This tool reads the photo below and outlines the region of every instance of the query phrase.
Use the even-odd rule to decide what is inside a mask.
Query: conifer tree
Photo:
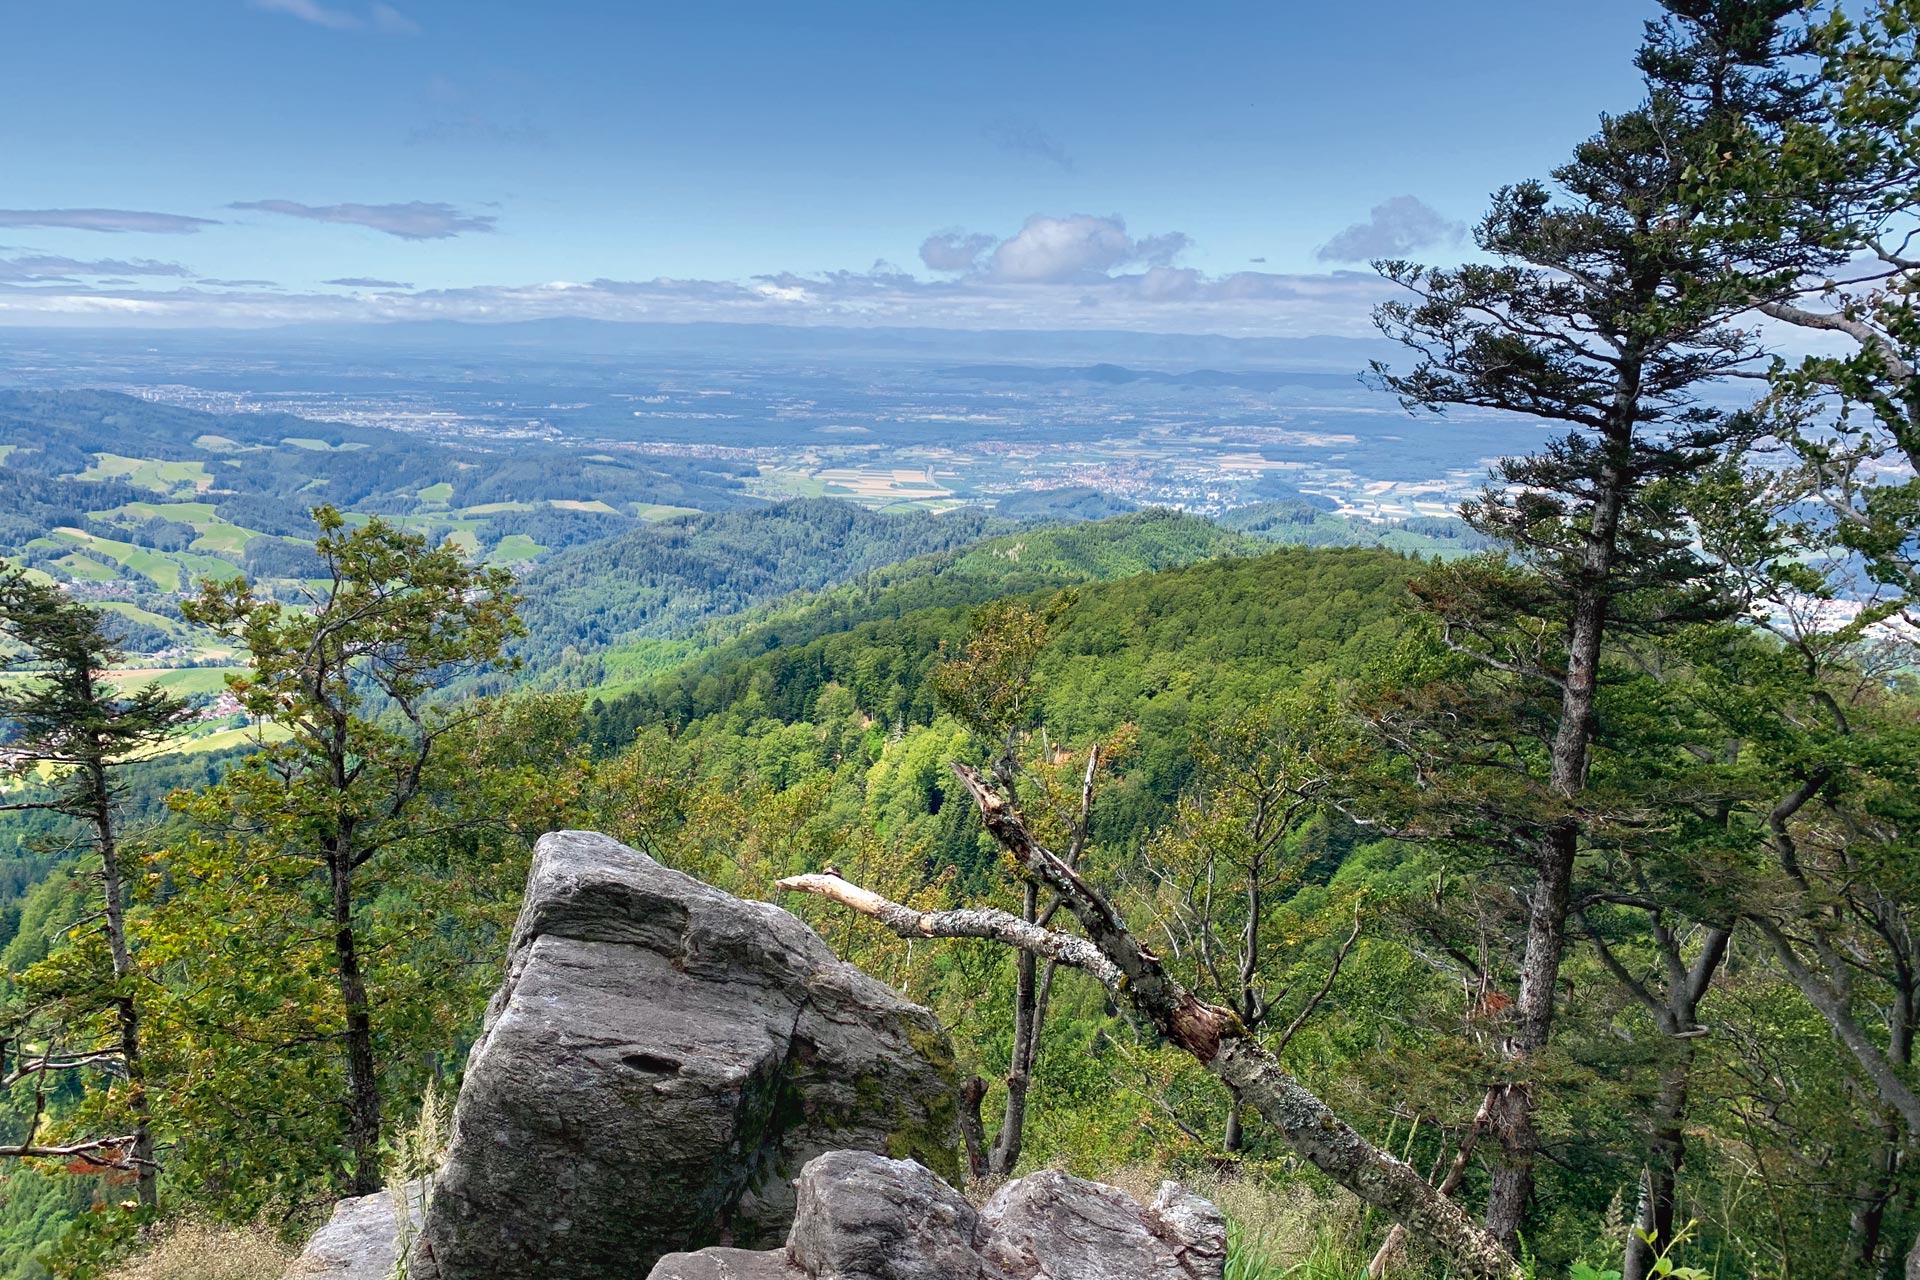
[[[1757,300],[1828,260],[1826,246],[1750,235],[1712,222],[1693,190],[1697,166],[1716,154],[1757,99],[1766,102],[1786,35],[1787,0],[1736,0],[1710,6],[1675,0],[1669,21],[1652,29],[1642,59],[1651,91],[1640,108],[1611,118],[1547,181],[1526,181],[1499,191],[1475,238],[1487,260],[1444,271],[1397,260],[1376,265],[1414,296],[1379,308],[1379,327],[1415,351],[1414,366],[1400,372],[1376,363],[1375,376],[1412,411],[1490,410],[1535,418],[1564,431],[1531,455],[1503,460],[1486,492],[1462,510],[1469,524],[1502,544],[1509,562],[1433,575],[1422,595],[1447,645],[1506,678],[1517,708],[1540,724],[1540,751],[1523,769],[1539,785],[1497,817],[1488,857],[1522,862],[1530,874],[1510,1011],[1501,1042],[1510,1077],[1489,1095],[1488,1124],[1500,1150],[1487,1210],[1488,1228],[1511,1245],[1521,1233],[1539,1151],[1528,1065],[1551,1044],[1577,864],[1586,838],[1588,789],[1608,639],[1625,631],[1659,629],[1711,609],[1673,488],[1742,440],[1750,424],[1703,401],[1706,383],[1760,369],[1764,351],[1738,318]],[[1677,64],[1692,78],[1683,88],[1673,83]]]
[[[20,1021],[0,1026],[0,1081],[34,1080],[37,1100],[27,1136],[0,1155],[78,1158],[83,1164],[133,1171],[141,1205],[151,1210],[157,1204],[157,1172],[147,1069],[142,1043],[142,1004],[128,919],[130,879],[117,772],[155,750],[181,726],[189,714],[183,701],[154,684],[127,691],[105,676],[124,659],[105,613],[71,600],[57,586],[33,580],[17,568],[0,575],[0,633],[13,647],[17,678],[0,685],[0,727],[12,731],[10,771],[37,791],[37,778],[48,773],[49,796],[0,804],[0,810],[44,809],[73,821],[79,845],[97,862],[97,931],[81,926],[75,936],[105,943],[105,975],[83,957],[40,965],[42,972],[23,976],[31,1004]],[[101,1068],[119,1077],[128,1133],[53,1145],[37,1142],[49,1072]]]

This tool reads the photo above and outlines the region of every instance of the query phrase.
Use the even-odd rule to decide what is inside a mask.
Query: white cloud
[[[180,264],[141,259],[78,260],[64,256],[29,254],[12,258],[0,258],[0,281],[69,281],[84,277],[183,277],[193,274]]]
[[[1136,239],[1130,235],[1122,218],[1077,214],[1060,217],[1035,214],[1013,235],[1001,241],[988,234],[950,230],[934,234],[921,244],[920,255],[924,264],[935,271],[972,273],[1006,282],[1062,284],[1097,280],[1124,266],[1165,267],[1192,244],[1190,238],[1180,231]]]
[[[1188,237],[1177,232],[1136,241],[1128,234],[1124,221],[1117,215],[1105,218],[1082,214],[1060,218],[1037,214],[1029,218],[1020,231],[994,248],[986,263],[986,272],[1000,281],[1062,283],[1101,277],[1118,267],[1137,263],[1164,265],[1190,244]]]
[[[681,279],[561,281],[400,291],[338,288],[321,293],[193,286],[165,289],[100,283],[0,281],[0,324],[48,324],[74,312],[136,311],[145,323],[187,326],[426,320],[501,321],[565,317],[629,321],[696,321],[1017,329],[1097,328],[1283,336],[1370,334],[1369,309],[1388,294],[1388,286],[1370,273],[1346,272],[1293,276],[1248,272],[1213,278],[1183,267],[1150,269],[1071,285],[1002,282],[983,277],[937,281],[893,274],[845,272],[817,276],[779,275],[745,281]]]
[[[393,34],[418,34],[421,29],[417,22],[387,3],[373,3],[364,15],[356,11],[331,6],[318,0],[248,0],[249,6],[257,10],[289,16],[318,27],[339,31],[371,29]]]
[[[1349,225],[1317,250],[1317,259],[1326,262],[1359,262],[1400,257],[1412,251],[1460,239],[1464,233],[1463,225],[1448,219],[1412,195],[1403,195],[1392,198],[1373,208],[1367,221]]]
[[[941,272],[963,272],[975,270],[978,266],[980,257],[997,243],[995,236],[982,233],[970,234],[959,231],[948,231],[932,234],[922,243],[919,252],[922,262],[930,269]]]
[[[0,227],[34,227],[92,231],[106,233],[192,234],[204,227],[220,224],[211,219],[147,211],[93,208],[64,208],[60,209],[0,209]]]
[[[492,232],[497,219],[494,215],[467,214],[446,203],[416,201],[405,203],[378,205],[348,203],[323,206],[314,206],[288,200],[274,199],[234,203],[227,207],[237,210],[265,212],[323,222],[363,226],[408,240],[445,239],[467,232]]]
[[[153,288],[126,282],[0,279],[0,324],[51,323],[64,314],[122,304],[139,310],[142,324],[229,325],[446,319],[493,321],[570,317],[633,321],[697,321],[1031,329],[1096,328],[1282,336],[1371,334],[1370,311],[1394,289],[1369,271],[1285,274],[1248,270],[1217,276],[1173,263],[1190,242],[1181,232],[1134,238],[1119,217],[1035,215],[1010,237],[952,231],[932,235],[921,247],[922,261],[941,273],[935,278],[911,274],[880,260],[867,270],[768,274],[740,280],[670,278],[565,280],[406,290],[398,282],[340,276],[329,290],[301,293],[265,289]],[[437,218],[465,216],[443,205],[423,223],[357,216],[367,210],[411,210],[414,206],[295,206],[295,216],[376,226],[390,234],[427,238],[443,233]]]

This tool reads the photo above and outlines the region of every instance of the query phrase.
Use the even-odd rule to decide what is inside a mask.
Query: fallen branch
[[[1518,1261],[1460,1205],[1441,1195],[1410,1166],[1370,1143],[1288,1072],[1230,1010],[1207,1004],[1177,981],[1129,929],[1113,904],[1071,864],[1038,842],[1007,797],[980,772],[957,762],[952,768],[973,797],[989,834],[1027,873],[1056,893],[1087,935],[1084,939],[1052,933],[1002,913],[975,911],[919,913],[832,876],[807,876],[781,882],[782,889],[819,894],[881,921],[902,936],[985,937],[1015,946],[1042,945],[1046,954],[1083,968],[1094,953],[1106,962],[1106,984],[1172,1042],[1198,1060],[1275,1128],[1295,1150],[1331,1178],[1448,1254],[1466,1274],[1486,1280],[1523,1280]]]
[[[1438,1187],[1439,1195],[1453,1197],[1463,1182],[1475,1148],[1489,1125],[1496,1092],[1489,1090],[1461,1140],[1446,1175]],[[1407,1228],[1396,1222],[1367,1268],[1368,1280],[1381,1280],[1404,1256]]]
[[[1007,912],[986,907],[924,913],[896,903],[834,874],[805,874],[780,880],[776,886],[783,891],[806,893],[822,897],[876,920],[901,938],[969,938],[995,941],[1091,974],[1116,996],[1120,995],[1120,970],[1087,939],[1045,928]]]

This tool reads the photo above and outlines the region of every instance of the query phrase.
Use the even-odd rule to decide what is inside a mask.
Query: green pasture
[[[225,579],[235,576],[239,571],[233,563],[213,557],[186,552],[160,553],[125,542],[102,537],[69,526],[52,530],[52,538],[104,556],[147,578],[162,590],[178,592],[199,578]]]
[[[514,534],[502,538],[488,557],[489,563],[500,564],[531,560],[549,549],[526,535]]]
[[[104,452],[95,454],[96,463],[78,476],[82,480],[120,479],[135,486],[166,494],[185,488],[198,493],[213,488],[214,478],[208,471],[205,462],[198,460],[168,461],[127,457]]]

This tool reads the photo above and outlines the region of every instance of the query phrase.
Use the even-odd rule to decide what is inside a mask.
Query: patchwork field
[[[757,488],[771,496],[834,497],[882,508],[903,503],[918,506],[954,499],[954,491],[935,477],[934,469],[843,467],[773,467],[763,469]]]
[[[215,477],[209,472],[205,463],[198,460],[169,461],[129,457],[108,453],[99,453],[94,465],[79,475],[80,479],[120,479],[136,486],[162,493],[171,493],[183,489],[205,493],[215,487]]]
[[[183,590],[201,577],[222,578],[234,576],[238,568],[233,562],[210,556],[185,552],[164,553],[63,525],[53,530],[49,539],[38,540],[30,545],[67,543],[106,558],[146,578],[162,591],[174,592]]]

